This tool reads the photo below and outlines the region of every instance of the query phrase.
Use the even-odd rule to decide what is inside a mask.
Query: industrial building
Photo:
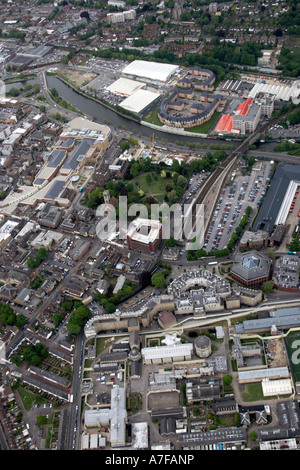
[[[158,102],[161,96],[160,93],[147,90],[143,90],[140,86],[139,89],[129,96],[119,104],[120,107],[137,115],[141,117],[148,113],[153,106]]]
[[[221,134],[240,134],[244,135],[248,133],[254,132],[260,119],[262,108],[259,104],[255,103],[252,98],[248,98],[243,102],[241,102],[233,113],[234,114],[223,114],[215,127],[214,132]]]
[[[173,74],[179,70],[179,66],[170,64],[161,63],[139,60],[135,60],[125,67],[122,72],[123,75],[127,75],[133,77],[138,77],[151,80],[156,81],[166,82]]]
[[[57,143],[49,152],[45,152],[43,156],[44,164],[36,176],[32,186],[20,185],[17,191],[12,192],[0,203],[3,210],[7,207],[10,212],[18,204],[35,206],[39,203],[44,202],[55,202],[60,206],[67,207],[70,203],[69,193],[74,189],[72,177],[78,178],[86,165],[95,163],[96,159],[102,156],[111,143],[112,136],[110,127],[79,117],[74,119],[65,125]],[[24,134],[15,134],[21,136]]]
[[[136,13],[134,9],[130,9],[132,10],[126,10],[122,12],[111,13],[107,13],[107,21],[113,24],[118,23],[123,23],[128,20],[134,20],[136,17]]]
[[[111,389],[111,404],[110,408],[92,409],[85,411],[84,418],[84,424],[87,430],[92,429],[104,429],[109,425],[109,439],[112,448],[126,445],[126,421],[127,419],[125,389],[116,385]]]
[[[279,164],[272,178],[272,180],[261,206],[253,227],[254,232],[261,230],[267,231],[271,235],[275,227],[279,225],[284,225],[291,209],[292,204],[300,183],[300,165],[283,164]]]
[[[287,101],[299,98],[300,92],[297,81],[292,84],[294,85],[288,85],[279,83],[277,84],[270,84],[262,82],[260,83],[256,83],[249,93],[248,98],[254,98],[261,93],[274,95],[276,101],[282,100],[283,101]]]
[[[281,379],[277,379],[273,380],[268,378],[266,378],[262,380],[262,386],[263,394],[265,397],[269,397],[273,396],[277,397],[280,395],[291,395],[293,391],[292,384],[292,382],[290,378]]]
[[[242,371],[238,371],[238,377],[239,383],[252,383],[261,382],[266,379],[272,380],[290,378],[290,373],[288,367],[282,366],[284,367],[277,367],[266,369],[268,368],[258,369],[254,369]]]
[[[275,310],[269,312],[269,316],[265,318],[260,318],[252,320],[245,320],[241,323],[235,325],[236,333],[238,334],[262,332],[268,332],[272,331],[275,335],[278,330],[287,330],[294,327],[299,327],[300,323],[300,310],[298,306],[293,308],[284,308]]]
[[[258,232],[246,231],[244,233],[241,238],[240,243],[240,248],[243,249],[256,249],[264,247],[265,249],[268,245],[269,233],[265,231],[259,230]]]
[[[135,80],[131,80],[126,78],[120,78],[107,87],[107,91],[114,94],[127,97],[130,96],[140,89],[146,86],[145,85],[145,84],[141,82]]]

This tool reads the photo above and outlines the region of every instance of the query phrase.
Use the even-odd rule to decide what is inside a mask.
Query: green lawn
[[[96,354],[97,356],[103,352],[108,346],[106,342],[106,338],[97,338],[96,341]]]
[[[246,390],[242,395],[243,400],[247,402],[250,402],[262,400],[266,399],[263,394],[262,387],[261,383],[256,383],[254,384],[250,384],[246,386]]]
[[[191,128],[186,128],[185,131],[194,133],[198,133],[207,134],[219,118],[221,113],[216,111],[211,119],[203,124],[202,125]]]
[[[300,363],[299,359],[300,353],[296,352],[299,351],[300,337],[299,332],[298,332],[294,334],[286,337],[285,340],[286,348],[289,359],[290,365],[294,378],[295,382],[300,380]]]
[[[41,405],[46,403],[46,400],[42,398],[37,394],[35,394],[31,392],[20,387],[18,390],[18,392],[22,401],[25,410],[30,410],[32,406],[37,404]]]
[[[131,180],[130,183],[134,185],[134,189],[138,191],[138,190],[142,190],[146,197],[151,195],[159,200],[163,200],[165,192],[165,188],[166,184],[172,184],[172,178],[162,178],[159,174],[155,173],[157,174],[152,174],[152,182],[149,184],[146,179],[147,174],[142,174]]]
[[[157,113],[157,106],[155,106],[152,111],[149,117],[144,118],[143,120],[152,124],[154,124],[158,126],[163,126],[163,125],[159,120]]]

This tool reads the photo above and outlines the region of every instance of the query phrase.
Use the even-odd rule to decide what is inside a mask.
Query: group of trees
[[[171,273],[171,269],[172,269],[171,265],[166,264],[162,264],[161,260],[157,260],[157,265],[159,266],[161,270],[154,273],[151,277],[151,285],[157,288],[166,287],[166,280],[167,276]]]
[[[32,269],[36,268],[37,267],[44,261],[47,256],[48,253],[46,249],[42,247],[37,250],[37,255],[35,259],[31,257],[30,256],[27,260],[27,266]]]
[[[299,252],[300,250],[300,244],[299,237],[297,233],[294,233],[292,236],[292,240],[289,246],[290,250],[292,251]]]
[[[235,64],[247,67],[257,65],[258,58],[262,55],[261,50],[264,46],[253,41],[242,44],[233,44],[225,41],[221,42],[218,38],[215,38],[212,49],[207,50],[201,54],[186,53],[183,57],[179,58],[171,51],[166,48],[161,47],[152,54],[147,54],[140,50],[123,48],[121,52],[118,48],[111,48],[103,50],[94,51],[92,55],[109,59],[112,58],[131,61],[137,59],[142,59],[148,61],[156,61],[166,63],[175,63],[186,67],[197,66],[207,68],[215,72],[217,76],[217,81],[222,80]]]
[[[300,156],[300,145],[296,143],[294,143],[283,141],[275,146],[274,150],[275,152],[284,153],[288,153],[289,155],[293,155]]]
[[[27,347],[25,349],[22,353],[22,356],[18,354],[13,355],[11,359],[13,363],[14,363],[18,366],[22,363],[22,359],[29,363],[35,366],[39,367],[43,361],[47,358],[49,353],[48,352],[47,348],[41,343],[37,343],[35,344],[31,344]]]
[[[52,320],[54,323],[55,327],[58,327],[65,317],[67,313],[72,311],[75,305],[75,301],[69,300],[65,300],[61,303],[59,311],[54,314]]]
[[[39,275],[37,276],[35,276],[35,277],[32,281],[30,285],[30,288],[36,290],[38,290],[42,285],[44,281],[43,277]]]
[[[0,302],[0,325],[3,326],[9,325],[13,325],[17,326],[17,328],[21,329],[25,324],[27,320],[26,321],[26,317],[22,314],[15,314],[11,306]]]
[[[285,47],[283,47],[279,56],[278,55],[279,64],[278,68],[280,68],[281,69],[284,76],[294,77],[298,77],[300,74],[300,66],[299,53],[291,50]]]
[[[296,125],[300,123],[300,109],[296,109],[288,113],[288,114],[281,122],[280,120],[280,125],[281,125],[286,128],[291,125],[291,126]],[[299,73],[300,75],[300,71],[299,69]]]
[[[125,297],[130,296],[133,290],[133,287],[130,281],[126,280],[123,286],[116,294],[109,297],[108,297],[103,294],[99,294],[101,293],[96,294],[95,299],[96,300],[104,307],[107,313],[113,313],[116,309],[116,305]]]
[[[258,65],[257,64],[258,57],[262,56],[261,50],[264,46],[253,41],[242,44],[233,44],[229,42],[224,41],[221,43],[217,40],[214,47],[209,54],[212,58],[221,62],[225,62],[229,64],[235,64],[247,66],[247,65],[252,66]]]
[[[209,152],[200,159],[194,160],[190,163],[184,161],[180,162],[176,159],[173,160],[171,167],[167,167],[164,163],[157,165],[151,165],[151,158],[142,159],[138,161],[132,161],[127,174],[123,179],[119,179],[115,178],[115,181],[110,180],[102,187],[97,188],[90,193],[83,196],[82,203],[92,209],[96,210],[98,206],[104,202],[103,195],[104,190],[108,190],[111,197],[119,198],[119,196],[127,196],[128,206],[135,203],[144,203],[149,209],[151,204],[156,202],[154,197],[146,194],[131,181],[141,175],[146,174],[146,180],[149,187],[149,192],[151,192],[151,184],[160,179],[165,180],[164,190],[164,201],[171,204],[178,202],[184,194],[184,189],[192,173],[197,173],[203,171],[211,173],[228,154],[223,150],[218,150],[213,153]],[[123,141],[129,145],[135,145],[136,140],[130,141]],[[118,206],[116,210],[118,214]]]
[[[89,309],[86,305],[81,304],[71,313],[67,326],[67,331],[71,334],[77,335],[81,332],[84,322],[87,320],[91,317],[91,313]]]

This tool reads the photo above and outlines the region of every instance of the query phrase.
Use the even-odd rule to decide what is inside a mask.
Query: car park
[[[225,186],[221,189],[219,198],[216,206],[205,237],[203,249],[204,248],[207,252],[225,248],[239,223],[247,207],[250,206],[256,209],[261,202],[266,191],[266,187],[268,182],[271,169],[271,162],[262,162],[258,166],[259,170],[255,170],[249,175],[239,174],[235,176],[235,180],[229,185]]]

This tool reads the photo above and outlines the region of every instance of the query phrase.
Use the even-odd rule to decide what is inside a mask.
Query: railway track
[[[197,204],[202,204],[204,201],[206,196],[222,175],[223,175],[223,181],[227,175],[227,173],[234,163],[244,154],[248,151],[251,145],[263,136],[268,129],[284,118],[285,114],[287,114],[292,111],[290,110],[283,115],[276,117],[265,123],[257,130],[251,134],[222,161],[206,181],[204,185],[200,190],[197,196],[194,201],[193,206],[193,212],[194,220],[193,227],[194,229],[197,222],[195,215],[196,213],[196,208]],[[209,220],[211,217],[209,215]]]

